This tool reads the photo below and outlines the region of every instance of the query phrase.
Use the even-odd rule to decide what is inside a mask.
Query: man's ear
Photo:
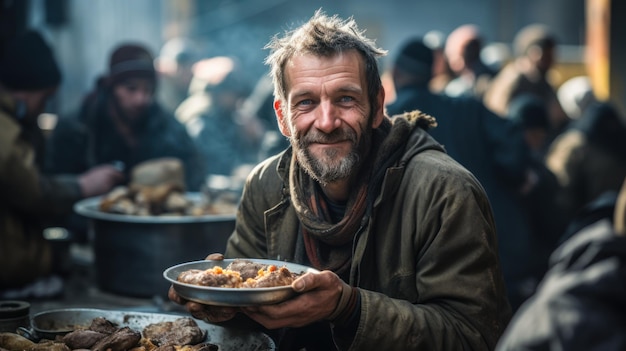
[[[384,104],[385,92],[383,87],[381,87],[377,97],[377,110],[372,112],[374,112],[374,116],[372,120],[372,127],[374,128],[378,128],[382,122],[384,118],[385,114],[384,113]]]
[[[284,113],[281,100],[276,99],[278,100],[275,100],[273,105],[277,119],[278,123],[279,129],[284,136],[289,137],[291,136],[290,128],[289,127],[285,116]]]

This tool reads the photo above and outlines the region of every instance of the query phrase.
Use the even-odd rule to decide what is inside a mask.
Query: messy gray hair
[[[374,41],[365,37],[364,32],[360,30],[352,17],[345,20],[341,19],[336,15],[329,17],[319,8],[310,20],[295,30],[286,32],[283,37],[274,36],[264,48],[271,50],[265,61],[270,68],[270,72],[274,85],[274,96],[282,101],[286,101],[285,71],[284,69],[287,61],[297,54],[312,54],[319,57],[329,57],[347,50],[355,49],[362,55],[365,65],[365,71],[368,88],[368,97],[373,109],[377,108],[377,97],[382,87],[377,61],[377,58],[385,55],[387,51],[375,46]]]

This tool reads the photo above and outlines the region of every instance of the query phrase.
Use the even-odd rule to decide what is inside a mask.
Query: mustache
[[[311,130],[300,139],[300,145],[305,146],[309,145],[313,143],[333,143],[348,140],[354,144],[357,142],[357,138],[356,134],[348,128],[342,128],[340,129],[334,129],[331,133],[327,133],[321,132],[317,130]]]

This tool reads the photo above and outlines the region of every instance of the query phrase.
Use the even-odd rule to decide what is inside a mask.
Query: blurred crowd
[[[80,199],[105,194],[118,185],[130,182],[132,168],[148,160],[171,157],[182,160],[187,191],[202,191],[217,176],[225,176],[231,187],[241,187],[253,165],[289,146],[285,137],[280,134],[273,108],[273,87],[267,77],[249,77],[236,57],[202,57],[192,40],[178,37],[167,42],[156,56],[140,43],[123,43],[112,49],[108,65],[85,96],[79,109],[70,115],[59,117],[55,128],[45,135],[37,125],[37,118],[63,79],[52,50],[38,33],[30,31],[14,39],[2,60],[0,72],[0,194],[1,267],[22,267],[0,272],[0,298],[18,298],[37,293],[27,287],[63,269],[55,266],[55,253],[41,233],[46,227],[62,226],[81,235],[86,225],[72,215],[71,205]],[[390,117],[417,109],[436,118],[438,126],[429,131],[454,159],[471,171],[484,187],[492,206],[497,227],[501,262],[510,302],[515,311],[535,293],[550,266],[551,253],[576,233],[570,228],[587,206],[607,195],[618,193],[626,177],[626,118],[609,102],[596,100],[588,76],[577,76],[557,86],[548,74],[559,60],[557,39],[545,25],[533,24],[521,29],[511,44],[512,52],[492,60],[479,27],[467,23],[438,40],[428,40],[428,35],[411,38],[396,52],[390,52],[391,63],[387,71],[387,111]],[[44,295],[59,292],[45,288]]]

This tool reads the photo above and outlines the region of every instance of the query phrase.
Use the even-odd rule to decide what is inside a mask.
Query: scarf
[[[415,110],[413,113],[395,117],[392,120],[386,117],[378,128],[373,129],[372,144],[369,157],[360,166],[360,171],[350,192],[344,216],[337,224],[332,222],[329,209],[318,185],[299,165],[294,154],[292,155],[289,173],[290,185],[289,189],[292,202],[301,224],[301,232],[307,257],[314,268],[321,270],[331,270],[343,277],[349,272],[352,253],[352,244],[353,239],[367,219],[375,197],[379,192],[387,168],[397,162],[403,154],[410,133],[416,125],[425,129],[434,124],[434,119]]]

